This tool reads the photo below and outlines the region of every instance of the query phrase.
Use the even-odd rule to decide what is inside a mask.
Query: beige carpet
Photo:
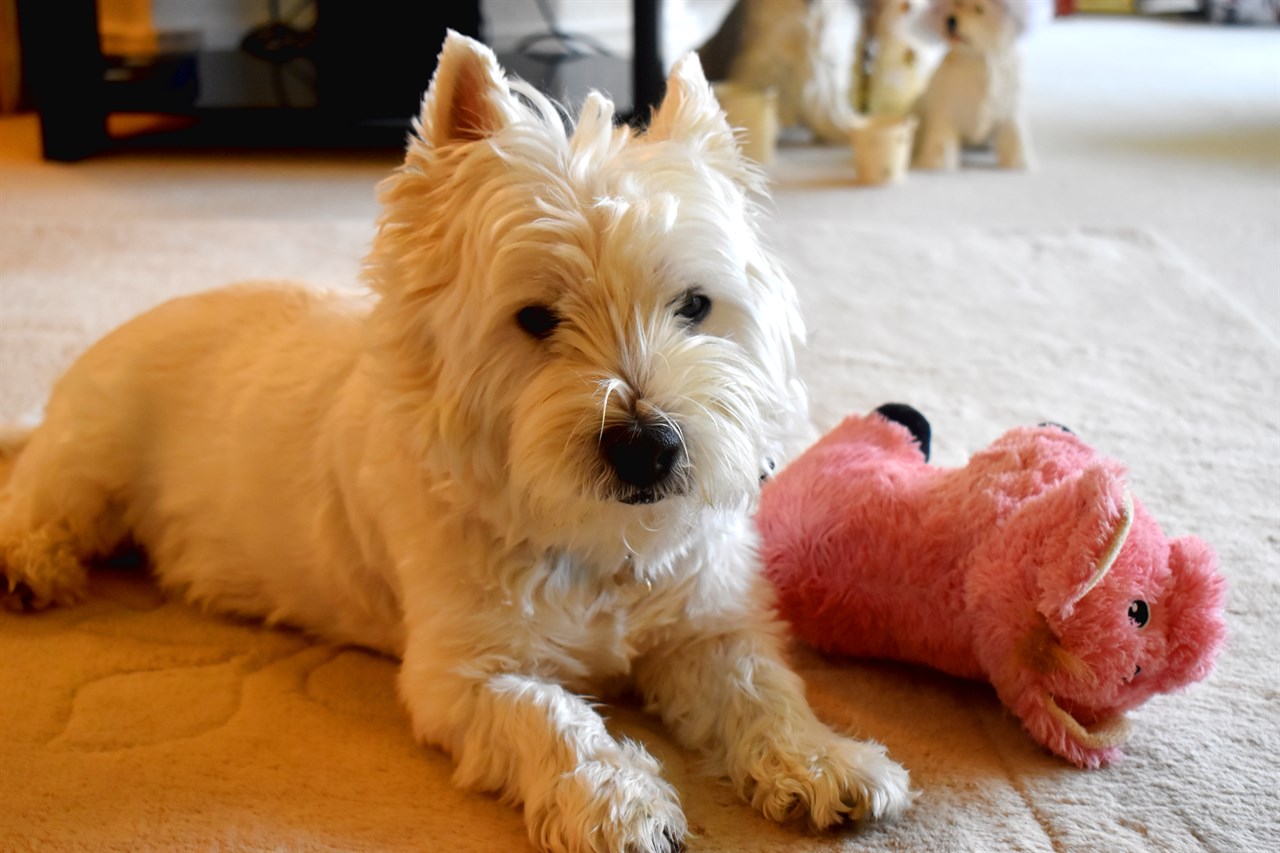
[[[986,688],[907,667],[797,655],[816,708],[831,722],[885,742],[924,794],[899,824],[826,836],[770,826],[740,804],[634,709],[609,708],[613,728],[643,740],[662,761],[698,831],[690,851],[858,850],[1269,851],[1280,849],[1280,302],[1280,57],[1274,29],[1169,25],[1115,18],[1075,18],[1044,30],[1029,57],[1028,102],[1042,169],[1035,174],[913,175],[907,186],[877,192],[853,189],[845,152],[790,149],[775,167],[779,242],[803,296],[814,345],[804,360],[820,425],[892,398],[914,402],[933,419],[939,462],[956,463],[1013,424],[1054,418],[1131,465],[1136,492],[1172,534],[1197,533],[1217,546],[1230,584],[1230,647],[1208,682],[1138,709],[1127,763],[1101,772],[1079,772],[1035,748]],[[452,790],[447,758],[412,744],[393,693],[394,663],[357,651],[315,646],[290,633],[226,622],[159,599],[145,579],[121,572],[98,575],[95,598],[83,607],[28,618],[0,615],[0,850],[525,851],[519,816],[489,798]],[[394,162],[393,155],[127,155],[67,166],[39,163],[31,120],[0,118],[0,424],[37,410],[53,377],[95,336],[162,298],[248,276],[285,276],[349,287],[374,215],[372,185]]]
[[[634,708],[607,707],[613,729],[646,743],[676,786],[696,833],[690,851],[947,850],[1273,850],[1280,846],[1280,717],[1278,713],[1280,609],[1280,345],[1159,234],[1141,229],[999,229],[953,226],[875,228],[792,210],[776,240],[800,288],[813,339],[804,362],[820,426],[890,399],[912,401],[933,419],[940,462],[954,464],[1013,424],[1054,419],[1131,465],[1134,489],[1172,534],[1197,533],[1217,546],[1230,584],[1230,647],[1210,680],[1181,695],[1156,698],[1135,713],[1128,761],[1107,770],[1082,772],[1039,750],[985,686],[892,664],[796,656],[819,714],[836,726],[881,740],[910,770],[922,797],[896,824],[824,835],[770,825],[731,795]],[[160,598],[143,576],[117,570],[96,576],[93,600],[81,607],[28,616],[0,614],[0,850],[403,850],[516,851],[528,849],[518,814],[488,797],[453,790],[445,756],[414,745],[393,691],[395,663],[360,651],[313,644],[294,634],[210,617]],[[109,327],[162,298],[248,275],[300,277],[323,285],[349,286],[371,228],[364,224],[230,220],[167,222],[157,218],[39,224],[6,217],[0,250],[0,421],[38,407],[49,382],[76,352]]]

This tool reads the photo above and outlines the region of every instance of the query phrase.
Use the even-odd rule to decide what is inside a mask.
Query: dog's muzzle
[[[636,419],[629,422],[608,427],[603,431],[600,441],[601,454],[621,486],[619,501],[630,504],[654,503],[672,491],[670,487],[673,474],[683,459],[683,448],[679,433],[668,423]]]

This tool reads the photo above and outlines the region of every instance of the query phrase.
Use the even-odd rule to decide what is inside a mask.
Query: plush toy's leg
[[[956,170],[959,166],[960,143],[959,134],[950,123],[937,117],[930,117],[926,115],[922,119],[920,134],[914,153],[912,166],[917,169],[932,170]]]
[[[998,126],[994,139],[998,167],[1010,169],[1031,169],[1033,165],[1026,132],[1021,121],[1016,119]]]

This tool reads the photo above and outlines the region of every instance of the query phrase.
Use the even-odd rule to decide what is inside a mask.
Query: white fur
[[[1022,73],[1017,44],[1020,37],[1041,20],[1052,14],[1051,0],[935,0],[922,21],[931,35],[946,42],[949,49],[914,108],[920,120],[912,166],[922,169],[957,169],[962,145],[994,146],[997,165],[1003,168],[1026,169],[1034,164],[1021,101]],[[954,32],[947,27],[949,18],[955,22]]]
[[[806,815],[814,826],[895,815],[911,801],[907,774],[876,745],[839,737],[819,722],[804,701],[802,682],[785,665],[767,588],[757,572],[752,511],[762,471],[805,417],[793,352],[802,332],[792,287],[757,239],[756,174],[742,160],[695,58],[680,63],[647,135],[615,127],[607,100],[589,97],[571,134],[546,99],[504,78],[486,47],[450,36],[404,164],[381,188],[384,211],[367,266],[370,299],[324,295],[285,284],[259,283],[172,301],[132,321],[93,346],[56,385],[43,422],[19,453],[0,499],[0,561],[14,602],[35,606],[74,600],[86,591],[83,560],[132,539],[147,549],[161,585],[215,610],[258,617],[402,657],[400,689],[417,737],[454,755],[457,782],[523,804],[531,840],[547,851],[674,850],[687,831],[676,794],[642,746],[613,739],[587,696],[633,687],[682,743],[713,758],[740,794],[773,820]],[[600,451],[601,430],[640,412],[676,424],[683,440],[682,492],[643,506],[622,503]],[[545,341],[525,333],[513,319],[522,306],[553,305],[562,323]],[[674,313],[691,287],[712,297],[712,313],[696,329]]]
[[[912,106],[922,92],[933,64],[936,60],[918,32],[917,22],[928,0],[860,0],[863,23],[856,54],[854,106],[869,115],[901,116],[910,112]]]
[[[751,89],[775,89],[778,94],[779,123],[784,127],[805,127],[824,143],[848,145],[850,130],[859,122],[852,102],[852,85],[860,19],[859,10],[852,0],[738,0],[735,9],[714,39],[703,50],[720,50],[723,44],[733,51],[727,62],[727,79]]]

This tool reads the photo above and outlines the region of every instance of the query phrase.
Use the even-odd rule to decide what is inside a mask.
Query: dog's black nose
[[[951,15],[946,18],[946,25],[948,34],[952,35],[956,35],[958,26],[957,16]]]
[[[601,437],[601,453],[622,482],[640,489],[649,489],[665,480],[680,460],[681,452],[680,438],[676,430],[666,423],[650,423],[642,421],[611,426],[605,429]]]

